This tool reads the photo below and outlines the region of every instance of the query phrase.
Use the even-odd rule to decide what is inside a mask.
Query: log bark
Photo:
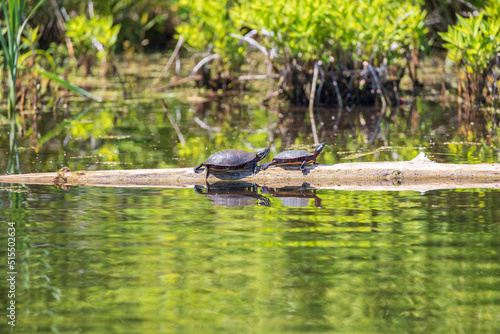
[[[480,164],[447,164],[435,163],[420,155],[411,161],[395,162],[380,162],[346,163],[330,165],[311,165],[303,172],[296,167],[272,167],[254,174],[248,170],[212,173],[205,179],[205,172],[197,174],[190,168],[126,170],[90,171],[76,171],[62,170],[58,172],[9,175],[0,175],[0,183],[55,185],[60,187],[75,186],[136,187],[155,187],[178,188],[192,187],[196,185],[211,185],[232,187],[254,185],[274,188],[297,187],[318,189],[392,191],[412,190],[421,192],[438,189],[467,188],[481,188],[500,189],[500,163]]]

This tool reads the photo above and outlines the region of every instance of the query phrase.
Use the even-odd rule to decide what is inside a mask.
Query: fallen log
[[[134,187],[150,187],[183,188],[199,185],[208,186],[244,187],[251,185],[273,188],[295,187],[317,189],[394,191],[412,190],[421,192],[437,189],[470,188],[481,188],[500,189],[500,163],[480,164],[445,164],[432,162],[422,153],[413,160],[400,162],[380,162],[346,163],[330,165],[311,165],[303,172],[296,167],[276,167],[255,173],[245,170],[211,173],[207,179],[205,173],[195,174],[192,168],[90,171],[72,171],[68,168],[64,168],[58,172],[8,175],[0,175],[0,183],[55,185],[63,188],[71,186]]]

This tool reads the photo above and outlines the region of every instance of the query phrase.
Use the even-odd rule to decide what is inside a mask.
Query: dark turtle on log
[[[316,159],[325,147],[325,143],[324,142],[317,146],[315,152],[312,154],[306,151],[300,150],[290,150],[282,152],[276,155],[271,162],[264,164],[260,166],[262,170],[264,170],[273,165],[296,165],[300,164],[300,170],[304,171],[305,165],[309,162],[316,163]]]
[[[211,171],[222,171],[247,168],[252,168],[253,173],[256,173],[257,163],[266,157],[269,153],[271,149],[267,148],[256,153],[235,149],[230,149],[217,152],[211,155],[201,164],[194,168],[194,173],[200,173],[203,171],[202,167],[205,166],[206,170],[206,179]]]

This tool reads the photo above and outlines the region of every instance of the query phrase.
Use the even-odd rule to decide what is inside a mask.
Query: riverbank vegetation
[[[406,70],[415,86],[420,85],[418,69],[421,57],[426,54],[429,45],[425,20],[426,12],[417,6],[403,1],[352,1],[342,0],[323,2],[312,0],[291,2],[283,0],[242,2],[202,0],[190,1],[180,1],[180,7],[188,13],[187,20],[177,28],[179,38],[185,39],[188,46],[208,55],[195,67],[197,72],[210,73],[208,80],[204,79],[200,84],[217,89],[229,89],[238,81],[244,61],[249,62],[250,70],[246,77],[259,74],[276,80],[275,94],[296,105],[307,105],[312,98],[324,106],[353,105],[373,105],[379,95],[384,100],[396,100],[400,82]],[[211,8],[214,12],[200,11],[201,8]],[[311,92],[316,85],[316,96],[312,97]],[[265,73],[255,73],[260,68],[265,68]],[[313,80],[316,67],[317,79]]]
[[[458,65],[458,71],[459,89],[468,102],[472,104],[477,103],[483,104],[489,101],[492,106],[496,105],[498,91],[497,87],[499,74],[500,30],[500,6],[494,9],[499,12],[494,12],[492,8],[488,6],[487,17],[483,11],[475,17],[464,18],[458,15],[459,24],[449,27],[447,32],[439,34],[445,43],[444,45],[448,52],[448,58]]]
[[[457,24],[452,24],[452,19],[441,15],[443,9],[424,2],[394,1],[351,1],[341,0],[322,2],[312,0],[291,2],[282,0],[243,2],[202,0],[179,2],[180,8],[186,12],[186,19],[177,29],[177,38],[183,39],[188,46],[205,56],[194,68],[198,84],[208,88],[226,90],[249,79],[273,78],[276,82],[275,90],[268,96],[279,96],[295,105],[309,105],[311,100],[326,107],[343,106],[400,103],[401,80],[406,76],[412,84],[405,88],[415,94],[422,86],[422,62],[426,56],[439,54],[440,47],[436,40],[442,38],[449,58],[458,68],[458,92],[471,105],[496,105],[499,40],[497,25],[500,5],[497,1],[483,1],[484,11],[469,3],[468,12],[457,6]],[[447,32],[432,35],[427,25],[448,20]],[[246,62],[251,70],[242,74],[242,66]],[[432,9],[432,21],[424,7]]]
[[[34,134],[39,138],[62,131],[62,127],[81,117],[88,109],[69,112],[67,88],[90,98],[98,99],[83,90],[98,86],[105,90],[110,81],[123,90],[121,97],[126,99],[128,91],[139,88],[122,80],[127,68],[118,64],[118,59],[129,63],[136,55],[161,51],[164,55],[157,65],[164,70],[150,76],[156,77],[148,89],[161,98],[173,90],[200,87],[199,93],[209,96],[242,96],[257,91],[259,102],[268,103],[273,99],[290,106],[309,107],[312,129],[316,132],[315,118],[319,120],[318,131],[324,131],[326,124],[332,121],[335,130],[342,125],[341,115],[356,106],[375,106],[379,112],[364,116],[361,120],[375,119],[375,124],[396,114],[385,107],[412,103],[412,97],[438,90],[446,101],[453,97],[463,108],[479,111],[491,129],[498,125],[498,87],[500,40],[500,3],[494,0],[476,1],[460,1],[461,5],[429,1],[344,0],[322,1],[310,0],[296,1],[274,0],[237,1],[229,0],[115,1],[91,0],[83,2],[54,0],[38,1],[2,0],[2,49],[0,53],[2,88],[1,100],[8,112],[0,112],[0,122],[12,124],[11,134]],[[49,110],[67,120],[58,129],[44,135],[37,136],[37,124]],[[451,83],[426,84],[426,74],[436,59],[446,64]],[[318,107],[334,108],[338,110],[332,120],[322,120]],[[13,22],[9,13],[18,13]]]
[[[378,103],[399,104],[401,89],[415,93],[423,86],[422,62],[426,56],[438,54],[441,39],[451,61],[458,66],[459,91],[472,103],[494,103],[497,83],[498,25],[500,5],[497,1],[477,1],[466,7],[452,7],[456,12],[456,25],[443,8],[429,1],[339,0],[321,2],[316,0],[294,1],[277,0],[269,1],[196,0],[152,1],[52,1],[37,2],[40,7],[22,34],[32,42],[18,48],[21,53],[34,49],[42,50],[52,58],[60,72],[65,74],[77,68],[84,77],[92,72],[92,66],[100,67],[100,75],[117,74],[107,66],[117,52],[137,52],[173,46],[176,38],[182,48],[181,54],[198,57],[189,78],[200,86],[215,90],[231,90],[245,87],[249,80],[267,79],[276,82],[267,97],[277,96],[295,105],[308,105],[311,99],[323,106],[373,105]],[[447,32],[436,33],[436,22],[447,22]],[[25,1],[4,1],[4,11],[20,2],[24,6]],[[400,87],[403,77],[408,78],[410,84]],[[4,52],[5,63],[9,64],[9,54]],[[482,92],[487,85],[490,91]],[[474,73],[475,79],[466,73]]]

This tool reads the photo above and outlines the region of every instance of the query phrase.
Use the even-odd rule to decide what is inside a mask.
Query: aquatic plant
[[[15,130],[16,126],[14,120],[15,116],[16,96],[16,82],[18,74],[18,69],[19,49],[21,41],[21,35],[30,17],[45,0],[38,1],[26,18],[24,18],[26,2],[25,0],[2,0],[1,3],[6,26],[6,36],[3,35],[3,31],[0,31],[0,42],[2,46],[4,59],[8,74],[8,85],[9,89],[8,98],[8,116],[11,126],[9,138],[9,147],[11,152],[16,150],[15,135]],[[16,153],[9,160],[7,167],[9,171],[14,171],[19,164]]]
[[[179,2],[187,13],[186,21],[177,28],[178,32],[195,51],[211,50],[209,56],[218,55],[225,70],[230,72],[229,76],[237,77],[243,61],[249,57],[248,50],[257,50],[260,55],[250,59],[266,60],[266,77],[278,77],[280,95],[295,104],[309,104],[311,89],[317,84],[318,88],[315,99],[327,105],[350,103],[372,104],[377,95],[387,95],[382,85],[397,86],[406,68],[415,86],[419,84],[417,73],[419,55],[428,45],[424,20],[427,13],[418,6],[401,1],[392,2],[381,0],[339,0],[322,2],[314,0],[293,1],[279,0],[267,1],[263,0],[216,3],[212,0],[198,0],[193,2],[183,1]],[[313,82],[313,70],[318,67],[318,83]],[[396,66],[399,70],[388,71],[388,66]],[[213,56],[211,60],[219,59]]]
[[[112,16],[101,17],[95,16],[89,19],[84,15],[80,15],[71,19],[65,24],[66,30],[66,36],[70,38],[73,44],[75,51],[79,56],[79,63],[82,67],[83,75],[86,76],[90,74],[92,61],[96,58],[101,61],[101,74],[105,74],[107,70],[107,66],[110,54],[117,40],[117,37],[121,27],[119,24],[114,25]]]
[[[38,11],[41,15],[35,15],[30,24],[43,26],[42,48],[47,48],[52,43],[66,42],[65,38],[61,41],[61,37],[65,36],[65,23],[75,16],[74,12],[78,15],[85,13],[90,17],[96,16],[103,17],[112,16],[114,24],[120,24],[121,28],[117,37],[116,50],[123,50],[129,53],[133,53],[137,51],[143,51],[147,48],[162,49],[170,42],[175,32],[174,25],[179,23],[177,12],[177,0],[84,0],[53,0],[45,2]]]
[[[198,81],[203,85],[214,89],[225,88],[232,88],[234,81],[234,77],[238,75],[246,53],[246,45],[231,36],[232,33],[239,33],[241,27],[235,26],[232,17],[234,9],[232,0],[180,0],[179,5],[183,16],[186,16],[185,21],[176,28],[178,34],[184,38],[187,45],[196,51],[203,52],[204,57],[194,68],[193,72],[199,75]]]
[[[5,66],[7,67],[8,75],[9,96],[8,99],[8,118],[12,119],[16,102],[16,81],[18,74],[19,47],[21,42],[21,35],[30,17],[35,11],[45,0],[39,0],[28,16],[24,18],[26,2],[25,0],[3,0],[1,1],[6,27],[6,34],[5,38],[2,31],[0,34],[0,41],[3,51],[3,56],[5,60]]]
[[[29,14],[25,18],[26,1],[22,0],[2,0],[1,4],[6,26],[6,34],[0,33],[0,42],[2,46],[4,63],[8,73],[8,119],[10,124],[9,141],[10,154],[8,160],[7,170],[12,173],[18,171],[19,167],[19,162],[16,136],[18,128],[25,130],[25,120],[23,116],[21,122],[17,117],[16,107],[18,96],[17,92],[18,80],[20,76],[20,70],[27,70],[31,75],[32,86],[34,93],[33,106],[33,110],[37,110],[37,92],[39,88],[39,80],[38,76],[41,75],[53,82],[66,88],[80,93],[95,100],[100,100],[56,75],[54,62],[51,55],[47,52],[36,48],[36,44],[38,40],[38,28],[29,29],[25,36],[22,37],[28,21],[32,15],[45,0],[41,0],[36,3]],[[41,64],[40,58],[46,59],[50,68],[47,72]],[[36,115],[34,115],[34,125],[28,132],[36,131]],[[23,104],[26,91],[23,91],[20,97],[21,104]],[[28,51],[25,51],[24,46],[28,46]],[[31,63],[25,64],[29,58]]]
[[[485,17],[483,11],[476,16],[472,16],[465,18],[461,16],[457,16],[458,20],[458,24],[454,26],[450,26],[447,32],[439,34],[445,43],[444,46],[448,51],[447,57],[452,61],[458,65],[460,71],[459,76],[459,89],[462,90],[466,98],[471,104],[484,102],[486,96],[493,94],[492,98],[495,98],[495,89],[491,90],[491,84],[494,89],[498,82],[498,66],[500,47],[500,17]],[[490,83],[490,89],[487,88]]]
[[[426,13],[417,6],[403,3],[374,0],[370,1],[362,0],[352,1],[340,0],[324,3],[313,1],[306,1],[290,3],[283,0],[274,0],[271,5],[261,0],[255,2],[242,4],[241,19],[244,23],[258,31],[264,31],[263,44],[277,54],[272,60],[274,69],[281,73],[282,90],[293,103],[298,104],[306,103],[310,98],[308,92],[312,82],[312,69],[315,62],[321,61],[317,100],[324,103],[341,105],[345,102],[350,103],[372,104],[376,95],[372,92],[384,93],[381,85],[394,82],[398,85],[404,70],[394,71],[388,74],[388,66],[408,67],[411,79],[417,84],[416,67],[418,53],[426,48],[427,40],[424,20]],[[373,72],[368,65],[375,67]],[[357,74],[359,69],[363,69],[362,73]]]
[[[500,1],[496,0],[487,0],[485,5],[484,10],[485,15],[493,18],[497,18],[500,17]]]

